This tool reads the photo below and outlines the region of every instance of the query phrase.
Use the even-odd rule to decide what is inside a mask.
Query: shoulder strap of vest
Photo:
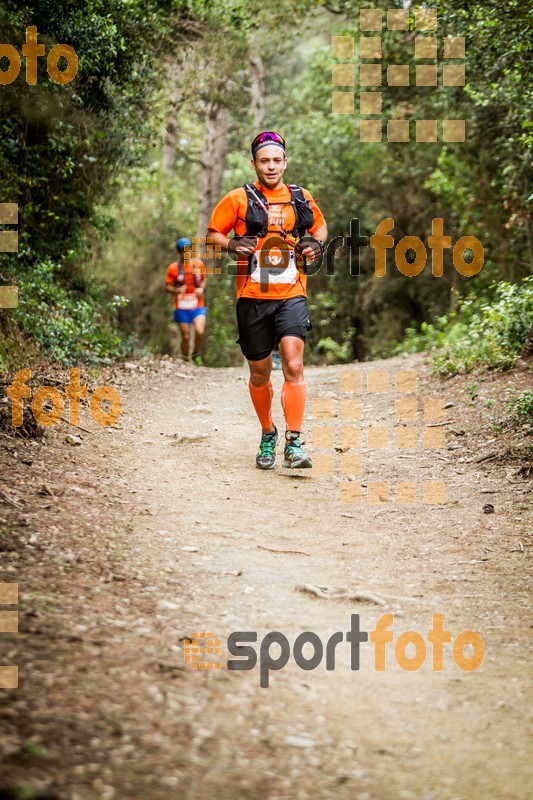
[[[302,188],[298,185],[294,184],[288,184],[288,186],[291,192],[291,195],[293,199],[297,198],[297,199],[305,201],[305,197],[304,197]]]
[[[268,202],[265,196],[261,190],[257,188],[254,184],[246,183],[243,187],[246,193],[249,202],[250,198],[254,199],[258,196],[268,209]]]
[[[246,226],[246,234],[249,235],[262,237],[266,235],[268,228],[268,201],[262,191],[252,184],[248,183],[243,186],[247,199],[247,208],[245,218]]]
[[[295,225],[291,235],[301,238],[306,234],[308,230],[313,224],[314,218],[310,203],[305,197],[303,193],[303,189],[299,186],[295,184],[287,184],[291,194],[291,201],[293,205],[295,214]]]

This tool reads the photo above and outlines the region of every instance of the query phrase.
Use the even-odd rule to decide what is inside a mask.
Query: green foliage
[[[242,364],[243,358],[240,348],[236,343],[238,336],[234,310],[235,302],[235,277],[227,274],[223,266],[223,274],[208,278],[206,302],[208,309],[208,346],[205,361],[208,366],[232,366]]]
[[[19,327],[13,318],[12,313],[0,313],[0,373],[6,372],[17,371],[24,365],[30,367],[39,360],[39,348],[35,340],[28,336],[23,335]]]
[[[533,390],[528,389],[519,394],[516,394],[504,404],[507,412],[505,420],[505,424],[530,424],[533,428]]]
[[[474,406],[479,396],[478,387],[478,383],[474,382],[464,387],[470,399],[470,405]]]
[[[345,363],[351,360],[351,353],[349,340],[340,344],[331,337],[327,337],[319,340],[316,346],[315,351],[319,363],[325,362],[326,364]]]
[[[513,366],[533,323],[533,277],[528,277],[520,285],[502,282],[491,287],[492,300],[479,299],[472,296],[461,301],[458,314],[440,318],[435,325],[423,323],[419,330],[412,328],[408,330],[405,340],[397,349],[396,353],[429,350],[433,352],[434,371],[440,374],[455,374],[470,371],[477,367],[508,369]]]
[[[36,25],[41,43],[49,50],[54,43],[69,43],[79,56],[79,73],[70,85],[58,86],[48,78],[45,58],[39,59],[37,86],[26,85],[24,63],[15,83],[0,87],[0,202],[16,202],[19,206],[19,255],[0,254],[0,279],[19,283],[20,307],[11,315],[25,335],[31,335],[45,353],[61,361],[98,361],[123,355],[129,346],[117,328],[116,300],[95,282],[88,269],[91,249],[97,249],[100,240],[114,231],[106,205],[117,190],[117,179],[121,170],[130,170],[146,161],[147,145],[158,138],[157,122],[151,114],[151,105],[164,78],[165,61],[161,56],[189,36],[195,38],[201,33],[200,4],[173,0],[90,0],[84,3],[58,3],[50,0],[6,2],[0,8],[0,41],[13,43],[20,51],[28,24]]]
[[[457,323],[454,325],[449,324],[449,320],[456,319],[456,314],[453,313],[448,316],[443,316],[439,317],[432,323],[424,322],[420,323],[419,327],[408,327],[401,343],[396,346],[393,354],[423,352],[430,349],[442,347],[448,342],[452,333],[462,335],[466,332],[466,326],[462,323]]]
[[[72,364],[82,361],[89,363],[109,363],[110,359],[124,357],[131,347],[131,343],[125,342],[117,329],[117,309],[127,304],[126,298],[115,296],[106,302],[97,302],[98,290],[90,286],[86,299],[66,290],[61,281],[61,267],[48,258],[33,265],[32,269],[19,277],[20,304],[12,313],[22,333],[36,341],[49,356],[60,363]]]
[[[437,371],[467,371],[479,365],[506,367],[513,364],[530,315],[529,284],[517,283],[531,271],[533,233],[529,206],[532,135],[531,28],[528,5],[518,0],[428,1],[439,13],[439,47],[445,35],[466,37],[466,88],[385,88],[383,116],[410,120],[413,141],[415,119],[467,119],[466,143],[360,143],[357,116],[331,114],[331,35],[354,35],[361,0],[334,0],[330,3],[287,0],[268,6],[258,0],[93,0],[81,3],[46,0],[6,0],[0,8],[0,39],[21,48],[27,24],[35,24],[47,49],[59,41],[72,45],[79,55],[79,73],[71,85],[60,87],[50,81],[41,58],[37,86],[26,86],[23,70],[13,85],[0,87],[0,201],[20,204],[20,257],[0,253],[0,280],[19,281],[22,304],[9,318],[45,351],[62,360],[100,360],[124,354],[129,346],[117,332],[119,327],[138,336],[144,346],[168,352],[171,348],[170,299],[164,292],[164,269],[173,259],[176,233],[194,234],[198,217],[205,106],[213,98],[231,109],[224,191],[249,180],[248,144],[252,136],[247,58],[251,46],[260,51],[265,63],[266,127],[280,130],[288,140],[289,168],[285,177],[310,188],[325,213],[331,236],[348,236],[350,219],[358,217],[363,235],[371,235],[382,218],[393,217],[395,240],[409,234],[427,241],[433,217],[441,217],[452,242],[465,235],[477,236],[485,248],[485,266],[474,279],[460,277],[446,255],[443,278],[435,279],[428,269],[414,279],[403,276],[389,263],[386,277],[375,278],[372,248],[361,249],[361,275],[350,275],[347,247],[338,251],[334,277],[322,271],[308,281],[312,322],[307,351],[310,362],[331,362],[387,356],[405,335],[401,351],[435,349]],[[238,362],[232,280],[226,275],[208,281],[208,363],[222,365]],[[175,174],[170,180],[160,169],[160,140],[170,94],[178,83],[185,95],[179,116]],[[414,28],[404,32],[383,31],[383,63],[414,65]],[[9,360],[8,342],[18,341],[15,331],[0,346],[0,357]],[[112,295],[129,297],[129,305],[117,310]],[[401,0],[385,0],[382,9],[403,7]]]
[[[44,746],[37,742],[31,740],[27,740],[23,746],[23,753],[28,756],[35,757],[44,758],[48,758],[51,752]]]

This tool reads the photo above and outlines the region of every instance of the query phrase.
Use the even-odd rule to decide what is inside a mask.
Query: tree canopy
[[[332,362],[390,354],[409,329],[456,312],[462,298],[477,296],[489,302],[499,281],[518,283],[531,272],[533,241],[530,216],[532,15],[524,3],[450,1],[424,4],[437,10],[439,48],[447,36],[465,37],[466,86],[383,86],[383,118],[406,119],[414,132],[414,119],[466,119],[466,142],[413,142],[364,142],[359,139],[358,87],[332,87],[332,35],[358,37],[358,13],[367,4],[350,0],[296,3],[286,0],[269,7],[256,1],[119,0],[55,3],[41,2],[3,2],[0,7],[1,40],[21,49],[27,25],[35,25],[47,50],[55,43],[71,44],[79,56],[79,71],[72,83],[61,87],[48,78],[45,59],[40,59],[37,85],[26,85],[23,68],[14,83],[0,87],[0,149],[1,201],[19,203],[19,253],[0,255],[1,282],[20,284],[20,307],[0,315],[5,344],[0,356],[9,361],[9,342],[21,335],[58,360],[103,360],[124,355],[132,346],[169,350],[168,299],[162,291],[165,266],[172,260],[175,236],[202,234],[207,212],[219,195],[251,178],[247,149],[261,115],[266,128],[280,130],[288,141],[288,179],[308,187],[318,199],[333,235],[349,236],[351,219],[360,219],[361,232],[369,237],[383,218],[393,217],[395,240],[410,234],[427,242],[433,218],[441,218],[453,243],[465,235],[478,237],[486,251],[484,268],[474,279],[460,276],[447,256],[443,278],[432,277],[429,266],[415,279],[400,274],[391,260],[385,278],[373,275],[373,250],[363,247],[360,276],[349,275],[347,247],[339,251],[335,276],[321,271],[308,282],[314,322],[309,357]],[[234,341],[232,276],[225,269],[209,281],[210,325],[207,357],[211,364],[224,365],[239,357]],[[382,32],[383,64],[415,66],[415,4],[411,5],[409,30]],[[333,90],[354,92],[355,114],[332,114],[331,95]],[[402,2],[385,2],[382,10],[405,8]]]

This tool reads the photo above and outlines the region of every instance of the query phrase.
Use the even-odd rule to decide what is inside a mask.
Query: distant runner
[[[255,465],[262,470],[275,468],[278,432],[272,418],[273,388],[271,378],[273,348],[279,347],[284,377],[281,399],[286,423],[284,465],[293,468],[311,468],[312,460],[302,449],[299,438],[305,412],[306,388],[303,372],[303,358],[305,338],[311,326],[307,309],[305,264],[321,257],[328,230],[323,216],[308,190],[282,182],[287,163],[285,139],[275,132],[267,131],[256,136],[251,145],[252,165],[257,177],[255,182],[230,191],[215,207],[208,225],[209,237],[237,259],[237,317],[240,347],[249,364],[250,374],[249,388],[252,401],[262,427],[262,435]],[[312,234],[301,242],[306,233]],[[233,230],[233,238],[226,237]]]
[[[280,357],[278,349],[274,349],[272,353],[272,368],[275,370],[281,370],[282,366]]]
[[[201,351],[206,325],[206,309],[203,296],[206,280],[206,274],[204,262],[198,259],[185,258],[185,252],[191,254],[192,242],[186,238],[179,238],[176,244],[179,259],[168,266],[166,280],[166,291],[174,295],[174,303],[175,307],[173,318],[180,328],[182,353],[185,360],[190,360],[191,325],[194,327],[194,350],[191,359],[197,365],[202,365]]]

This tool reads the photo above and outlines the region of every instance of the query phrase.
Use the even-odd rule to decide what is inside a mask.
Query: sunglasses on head
[[[281,145],[284,149],[286,144],[284,138],[279,134],[275,132],[271,131],[266,131],[257,135],[254,139],[251,146],[252,152],[258,146],[267,142],[272,142]]]

